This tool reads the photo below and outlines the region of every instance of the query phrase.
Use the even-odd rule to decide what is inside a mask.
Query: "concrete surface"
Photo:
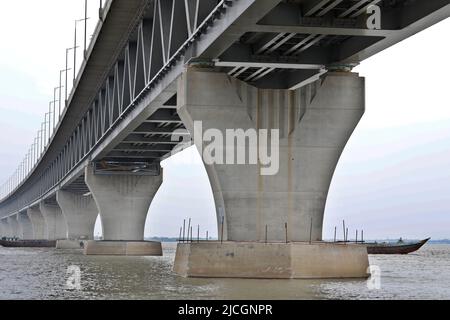
[[[26,212],[22,212],[17,215],[17,219],[19,228],[19,238],[23,240],[33,240],[34,238],[32,224]]]
[[[46,239],[48,240],[52,240],[67,239],[67,224],[59,206],[46,204],[42,201],[39,208],[44,218],[46,225],[47,232]]]
[[[57,240],[56,243],[56,249],[84,249],[86,241],[80,240],[74,240],[65,239],[61,240]]]
[[[214,241],[186,244],[178,244],[174,267],[174,272],[185,277],[238,278],[310,279],[315,278],[368,278],[367,269],[369,265],[366,247],[362,245],[350,244],[340,244],[317,242],[310,244],[305,242],[279,243],[244,242],[215,242]]]
[[[27,214],[31,222],[33,231],[33,239],[38,240],[48,239],[46,238],[48,237],[47,226],[45,220],[39,208],[37,207],[33,207],[35,208],[30,208],[27,210]]]
[[[85,174],[85,180],[94,198],[100,213],[103,231],[103,240],[128,241],[142,241],[144,238],[144,229],[148,211],[154,196],[162,183],[162,173],[158,176],[123,174],[107,175],[95,175],[91,166],[87,166]]]
[[[77,239],[92,240],[93,238],[95,224],[98,214],[98,210],[95,201],[91,195],[81,195],[66,191],[57,191],[56,197],[58,204],[67,223],[68,239]]]
[[[134,256],[161,256],[163,255],[161,243],[159,242],[143,241],[91,241],[93,240],[85,242],[85,248],[84,253],[87,255],[111,255]]]
[[[211,184],[215,201],[218,225],[220,234],[222,216],[224,216],[224,239],[235,241],[256,241],[265,239],[266,225],[268,241],[284,241],[286,237],[285,224],[288,224],[288,239],[294,241],[309,241],[312,218],[312,240],[321,241],[324,209],[331,180],[340,156],[349,138],[364,112],[365,98],[365,80],[354,73],[331,72],[324,78],[294,91],[259,89],[225,74],[190,68],[180,78],[178,87],[178,113],[191,134],[199,151],[204,149],[209,143],[195,137],[194,121],[202,121],[203,130],[216,129],[226,137],[226,129],[278,129],[280,134],[279,147],[279,171],[274,175],[261,175],[261,163],[252,165],[220,164],[205,165]],[[227,141],[225,148],[234,147],[236,143]]]

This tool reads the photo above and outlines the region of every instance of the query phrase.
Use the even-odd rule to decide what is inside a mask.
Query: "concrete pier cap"
[[[178,114],[193,138],[195,144],[203,159],[210,181],[214,197],[219,230],[223,243],[203,243],[179,244],[174,269],[178,273],[186,276],[311,278],[316,277],[366,277],[368,262],[367,250],[364,246],[322,243],[322,227],[327,195],[336,166],[346,144],[365,111],[365,80],[356,73],[346,72],[330,72],[313,82],[295,90],[258,88],[220,72],[189,68],[178,78],[177,107]],[[227,161],[205,161],[205,150],[211,150],[210,140],[197,137],[208,129],[225,137],[230,130],[261,133],[262,129],[275,133],[279,138],[275,146],[278,157],[277,171],[264,175],[261,170],[262,164],[260,151],[264,149],[274,151],[272,147],[257,145],[254,149],[246,142],[242,143],[247,153],[258,150],[257,163],[232,164]],[[237,139],[226,143],[221,151],[238,150]]]
[[[151,174],[137,174],[130,172],[123,172],[107,174],[96,174],[92,165],[85,168],[85,182],[91,192],[97,206],[100,216],[103,232],[103,241],[87,241],[85,244],[84,253],[88,255],[119,255],[162,256],[162,245],[158,242],[144,241],[144,232],[145,224],[150,205],[154,197],[162,183],[163,179],[162,168],[157,175]]]

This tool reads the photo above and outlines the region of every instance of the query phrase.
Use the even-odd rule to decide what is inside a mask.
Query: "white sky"
[[[367,238],[407,237],[416,238],[431,236],[435,238],[450,238],[450,130],[449,73],[450,41],[445,41],[450,33],[450,18],[363,62],[356,70],[366,77],[366,113],[347,146],[336,171],[330,191],[325,215],[324,238],[331,238],[336,224],[341,231],[342,218],[346,220],[353,236],[355,228],[363,229]],[[84,16],[82,0],[64,0],[16,1],[0,0],[0,182],[5,181],[16,168],[33,140],[48,107],[48,102],[53,99],[53,88],[59,85],[59,71],[65,67],[65,48],[73,46],[74,20]],[[195,149],[192,148],[164,162],[165,180],[152,204],[146,226],[146,235],[178,236],[178,230],[183,218],[190,217],[212,235],[216,234],[214,205],[208,179]],[[98,1],[90,0],[88,34],[91,34],[97,18]],[[196,164],[186,164],[182,157],[195,157]]]

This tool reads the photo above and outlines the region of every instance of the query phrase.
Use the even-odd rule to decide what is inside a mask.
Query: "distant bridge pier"
[[[178,91],[178,112],[186,127],[194,137],[197,148],[204,151],[209,142],[196,138],[199,133],[194,131],[194,121],[201,121],[203,133],[210,128],[220,132],[224,138],[228,129],[279,129],[279,170],[272,175],[261,175],[262,164],[205,164],[213,190],[220,238],[223,232],[223,242],[183,243],[178,245],[174,270],[183,276],[204,277],[295,278],[352,277],[367,277],[368,258],[365,246],[321,242],[324,210],[328,191],[334,171],[342,151],[364,112],[364,79],[351,72],[331,72],[321,79],[296,90],[259,89],[225,74],[199,69],[189,69],[179,78]],[[236,150],[235,140],[227,141],[223,151]],[[248,154],[249,148],[248,143],[245,147]]]
[[[85,246],[85,254],[90,255],[126,255],[149,256],[158,256],[162,255],[162,250],[161,243],[157,242],[144,241],[144,229],[148,211],[151,203],[162,182],[162,171],[157,175],[136,174],[131,172],[106,173],[98,174],[95,173],[92,166],[88,166],[85,170],[85,182],[91,192],[96,203],[101,218],[103,233],[103,241],[88,241]]]
[[[49,204],[44,202],[46,201],[41,201],[39,205],[39,209],[43,216],[46,224],[46,228],[47,232],[46,239],[49,240],[60,240],[67,239],[67,225],[64,217],[60,208],[57,204]]]
[[[7,238],[12,237],[12,231],[7,218],[5,218],[0,220],[0,237],[5,237]]]
[[[56,193],[56,200],[67,223],[67,239],[57,241],[56,248],[61,249],[79,249],[83,247],[83,240],[93,240],[94,231],[96,219],[98,215],[98,209],[92,195],[88,194],[79,194],[61,190]]]
[[[10,231],[11,237],[18,238],[20,237],[19,229],[19,225],[17,219],[17,215],[14,215],[7,218],[8,224],[10,228]]]
[[[39,208],[38,206],[27,209],[27,214],[30,220],[32,226],[33,232],[33,239],[36,240],[45,240],[48,238],[48,234],[46,222]]]
[[[17,214],[17,218],[19,229],[19,238],[25,240],[30,240],[34,239],[32,224],[27,214],[27,212],[20,212]]]

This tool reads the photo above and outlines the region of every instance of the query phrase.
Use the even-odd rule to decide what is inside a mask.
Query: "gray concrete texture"
[[[91,240],[93,239],[95,224],[98,214],[98,210],[95,201],[91,195],[81,195],[66,191],[58,191],[56,195],[57,203],[61,209],[67,223],[68,239],[77,240],[75,239]]]
[[[111,175],[98,175],[94,174],[92,167],[88,166],[85,171],[85,181],[91,192],[96,203],[100,214],[103,231],[103,240],[134,241],[142,241],[144,238],[144,229],[148,211],[152,200],[162,183],[162,173],[158,176],[125,174]]]
[[[194,121],[202,121],[203,131],[214,127],[225,135],[225,129],[280,129],[280,169],[277,174],[270,176],[261,176],[259,165],[229,165],[225,164],[205,165],[213,191],[220,235],[221,223],[221,215],[225,215],[224,232],[224,240],[241,241],[265,240],[266,225],[268,232],[268,241],[285,241],[285,223],[288,223],[288,240],[301,241],[309,240],[311,219],[313,224],[312,233],[312,240],[321,240],[324,210],[328,191],[334,171],[340,156],[349,138],[364,112],[365,100],[365,80],[354,73],[329,73],[326,77],[295,91],[259,89],[221,73],[189,69],[179,78],[178,91],[178,113],[189,131],[193,134]],[[202,145],[197,145],[198,149],[204,148],[207,143],[201,141]]]

